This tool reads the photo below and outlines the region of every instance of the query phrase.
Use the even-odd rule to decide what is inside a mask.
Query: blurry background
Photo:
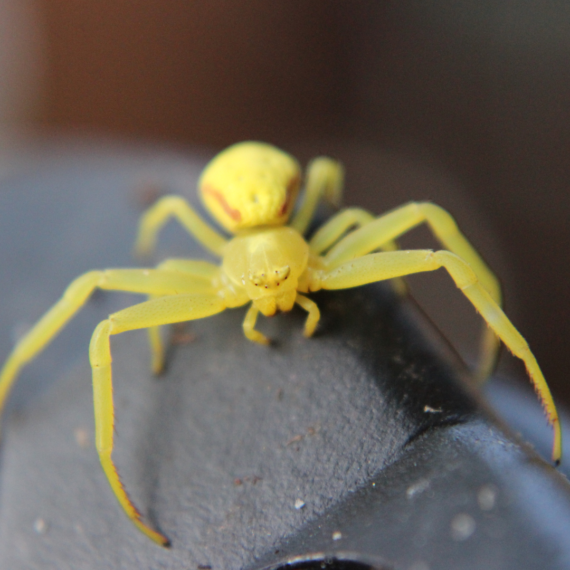
[[[568,301],[570,229],[567,219],[570,209],[570,4],[562,2],[476,0],[392,3],[379,1],[289,0],[158,0],[81,2],[66,0],[0,0],[0,167],[13,167],[25,131],[29,140],[49,134],[108,137],[190,149],[206,146],[209,152],[243,139],[264,139],[296,153],[303,161],[316,153],[331,153],[344,160],[348,172],[346,202],[380,212],[412,199],[432,199],[449,209],[505,282],[507,312],[531,344],[557,399],[570,399],[569,305]],[[459,316],[466,305],[444,277],[430,276],[417,287],[418,298],[428,280],[444,301],[424,300],[449,338],[474,347],[474,337]],[[426,231],[412,245],[434,247]],[[504,366],[517,367],[509,358]]]

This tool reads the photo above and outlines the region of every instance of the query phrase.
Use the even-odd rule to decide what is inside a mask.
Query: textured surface
[[[350,303],[336,297],[320,301],[325,317],[321,335],[309,342],[302,337],[302,313],[275,318],[266,329],[279,343],[275,348],[261,348],[246,341],[239,328],[244,311],[235,311],[195,324],[196,341],[172,351],[169,374],[154,380],[147,370],[148,357],[144,334],[120,336],[114,346],[118,441],[115,460],[134,499],[174,543],[171,553],[156,547],[134,529],[114,502],[91,445],[83,450],[73,439],[78,430],[84,430],[88,441],[92,442],[91,398],[88,367],[78,365],[32,408],[14,418],[6,438],[3,510],[9,525],[3,529],[0,551],[7,554],[6,544],[15,545],[6,567],[16,568],[20,556],[24,567],[59,566],[57,545],[64,546],[71,567],[83,567],[96,551],[98,566],[120,567],[127,560],[141,568],[151,568],[160,560],[181,563],[186,559],[220,568],[239,568],[261,555],[364,484],[396,457],[409,438],[433,423],[458,419],[465,405],[442,394],[449,381],[421,346],[410,349],[405,329],[395,330],[392,315],[361,293]],[[422,390],[428,370],[440,378],[439,393],[428,393],[420,400],[445,411],[439,414],[424,413],[423,406],[403,407],[411,384]],[[44,536],[34,535],[33,524],[40,517],[48,527]],[[369,309],[367,327],[361,328],[363,308]],[[383,380],[394,377],[399,384],[394,389]],[[295,501],[302,500],[305,507],[296,510]]]
[[[386,286],[376,285],[352,291],[315,295],[324,317],[317,335],[308,341],[302,337],[303,312],[259,320],[260,329],[277,341],[269,349],[246,342],[241,332],[242,309],[191,324],[189,342],[171,348],[167,373],[157,380],[149,374],[145,333],[120,334],[113,342],[117,416],[116,461],[127,487],[144,514],[173,541],[172,550],[160,549],[136,531],[119,508],[102,473],[93,444],[92,402],[87,354],[89,331],[103,315],[133,301],[123,295],[97,295],[78,321],[25,373],[4,427],[0,485],[0,569],[154,568],[183,569],[209,566],[216,569],[260,568],[285,558],[315,552],[351,552],[352,557],[386,561],[391,568],[566,568],[570,563],[570,496],[568,484],[555,470],[504,435],[465,392],[455,374],[417,329],[417,314],[407,302],[400,303]],[[198,164],[134,155],[81,159],[75,156],[32,177],[14,179],[20,186],[3,205],[3,231],[19,232],[18,257],[14,258],[10,302],[3,304],[3,320],[22,314],[33,320],[57,295],[66,282],[82,270],[105,265],[126,265],[137,213],[117,190],[144,171],[184,173],[191,188]],[[177,235],[165,235],[165,248],[177,255],[183,254]],[[36,383],[51,376],[58,380],[38,398]],[[55,228],[34,243],[38,219]],[[22,187],[39,190],[31,207]]]

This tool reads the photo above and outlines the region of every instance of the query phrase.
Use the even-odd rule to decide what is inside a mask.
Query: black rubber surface
[[[173,541],[169,551],[153,544],[133,527],[117,504],[100,467],[93,443],[92,400],[87,352],[90,330],[108,313],[139,300],[125,295],[98,295],[41,358],[24,372],[3,425],[0,482],[0,566],[1,570],[118,568],[154,569],[325,568],[356,570],[375,568],[426,570],[438,568],[570,568],[570,485],[556,470],[503,432],[465,388],[456,371],[439,356],[411,304],[395,297],[387,285],[373,285],[356,290],[314,295],[323,316],[318,332],[310,341],[302,337],[304,314],[300,311],[259,321],[259,328],[276,341],[269,349],[246,341],[241,331],[242,309],[193,323],[169,352],[167,373],[159,378],[151,377],[145,332],[130,333],[113,338],[117,444],[114,457],[127,489],[146,518]],[[66,150],[3,182],[0,211],[2,218],[2,355],[8,353],[10,327],[35,320],[76,274],[94,267],[132,265],[129,257],[138,211],[133,205],[132,182],[149,175],[192,190],[201,163],[165,155],[89,148]],[[180,234],[167,231],[160,251],[175,255],[201,256],[198,248]]]

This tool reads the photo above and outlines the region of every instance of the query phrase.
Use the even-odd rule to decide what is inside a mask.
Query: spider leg
[[[538,364],[527,343],[505,314],[469,264],[450,251],[413,250],[370,254],[343,263],[323,272],[319,283],[315,283],[315,288],[332,289],[342,289],[421,272],[432,271],[442,267],[446,269],[459,289],[464,293],[494,332],[513,354],[524,362],[528,373],[543,407],[549,423],[553,427],[554,437],[552,457],[557,464],[561,459],[561,429],[555,405],[550,391]]]
[[[333,216],[318,229],[309,241],[310,250],[317,255],[320,255],[346,234],[348,230],[355,226],[359,228],[375,220],[375,216],[364,209],[358,208],[347,208]]]
[[[320,312],[316,303],[307,297],[301,294],[297,294],[295,302],[301,306],[304,310],[308,312],[308,316],[305,324],[304,333],[304,337],[311,337],[313,334],[320,318]]]
[[[161,198],[143,214],[140,220],[138,234],[135,245],[135,253],[139,256],[148,255],[154,250],[158,233],[171,217],[175,217],[184,228],[192,235],[209,251],[221,257],[223,248],[227,241],[224,237],[206,223],[181,196],[168,195]]]
[[[342,165],[338,162],[332,159],[325,157],[317,157],[310,162],[307,169],[307,180],[302,204],[295,214],[289,225],[304,235],[312,220],[321,197],[323,197],[332,204],[338,207],[341,200],[344,175],[344,171]]]
[[[243,324],[243,331],[245,336],[250,340],[257,343],[265,345],[269,345],[270,341],[267,337],[255,329],[255,326],[259,312],[259,310],[252,304],[249,308],[244,319]]]
[[[12,386],[21,368],[41,352],[46,345],[54,338],[63,327],[85,303],[91,294],[96,288],[146,294],[156,296],[196,292],[196,281],[181,273],[156,269],[114,269],[110,270],[88,272],[75,279],[67,288],[62,296],[16,345],[7,360],[0,374],[0,414]],[[206,287],[202,283],[201,290],[205,293]],[[213,290],[210,284],[208,291]]]
[[[189,274],[198,279],[211,280],[215,278],[219,272],[219,266],[209,262],[201,260],[195,260],[172,258],[160,263],[157,267],[157,269],[165,271],[175,271]]]
[[[308,316],[305,325],[304,332],[304,336],[308,337],[312,336],[320,318],[320,312],[316,303],[307,297],[297,293],[295,302],[308,312]],[[266,345],[270,344],[270,340],[264,335],[255,329],[257,318],[260,311],[252,304],[249,308],[243,322],[243,327],[244,335],[251,341]]]
[[[194,289],[185,291],[189,293],[205,293],[212,290],[212,282],[219,272],[219,267],[211,263],[200,260],[174,259],[168,259],[158,265],[157,269],[165,271],[175,271],[187,274],[194,279]],[[164,370],[165,358],[165,352],[159,326],[148,327],[148,335],[151,354],[151,368],[154,374],[158,375]]]
[[[320,255],[329,248],[347,233],[347,231],[355,226],[359,228],[375,220],[375,216],[364,209],[358,208],[349,208],[340,212],[331,218],[317,230],[309,242],[310,249],[315,255]],[[407,291],[407,285],[403,279],[396,279],[391,282],[396,293],[401,296],[405,295]],[[394,251],[399,249],[398,245],[394,240],[390,240],[376,248],[383,251]]]
[[[388,212],[349,234],[333,246],[324,257],[328,267],[335,267],[347,261],[371,252],[388,242],[397,238],[422,223],[427,223],[434,235],[445,248],[459,256],[469,264],[478,277],[479,281],[498,305],[502,304],[501,288],[498,280],[476,250],[459,230],[455,221],[448,212],[436,205],[424,202],[413,202]],[[490,375],[496,363],[500,343],[491,329],[486,328],[483,334],[481,348],[481,359],[477,373],[478,380],[482,381]]]
[[[225,307],[224,301],[217,295],[192,294],[162,297],[150,300],[110,315],[109,319],[101,322],[94,331],[90,346],[90,361],[92,366],[96,439],[96,446],[104,472],[117,499],[128,516],[139,530],[154,541],[163,546],[169,546],[168,539],[142,522],[141,515],[129,498],[121,482],[112,459],[114,428],[114,412],[110,344],[110,336],[119,333],[131,330],[168,324],[207,317],[223,311]]]

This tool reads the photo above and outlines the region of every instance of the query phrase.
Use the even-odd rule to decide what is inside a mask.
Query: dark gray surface
[[[467,395],[452,368],[441,360],[416,328],[417,315],[410,304],[397,301],[384,285],[315,296],[323,315],[318,334],[310,341],[302,337],[303,314],[299,311],[260,321],[260,329],[277,340],[270,349],[246,342],[241,331],[242,309],[193,323],[194,342],[170,350],[168,373],[156,380],[149,372],[146,339],[141,331],[117,336],[113,343],[117,415],[116,461],[128,489],[144,514],[172,540],[172,550],[156,547],[133,527],[114,500],[93,447],[92,401],[87,353],[89,332],[106,313],[132,301],[125,296],[99,295],[54,346],[24,373],[4,429],[0,479],[0,569],[90,568],[185,569],[209,564],[213,569],[256,568],[310,552],[353,552],[352,556],[385,561],[389,567],[416,570],[439,568],[568,568],[570,564],[570,493],[568,483],[552,467],[502,433],[472,397]],[[0,231],[18,239],[2,267],[15,267],[14,272],[3,272],[2,321],[37,318],[73,276],[92,267],[127,265],[138,212],[127,199],[130,181],[147,173],[193,184],[200,164],[166,157],[111,152],[94,160],[93,148],[83,155],[67,152],[64,162],[47,161],[34,175],[19,176],[3,184]],[[166,232],[164,249],[182,255],[182,234]],[[49,383],[50,376],[59,380],[39,398],[38,382]],[[7,353],[7,331],[2,331],[2,350]],[[197,255],[198,249],[189,244],[188,255]],[[54,230],[37,229],[40,220]],[[496,497],[490,509],[483,498]]]
[[[365,361],[359,347],[366,341],[358,336],[345,336],[345,331],[360,334],[362,299],[354,307],[337,299],[321,303],[325,316],[322,335],[309,342],[302,337],[302,314],[297,313],[272,320],[264,329],[280,342],[276,348],[257,347],[245,340],[240,329],[243,311],[235,311],[193,325],[197,340],[172,352],[169,375],[155,381],[148,372],[148,357],[144,334],[125,335],[114,343],[118,441],[116,461],[133,497],[174,543],[170,552],[157,548],[133,528],[117,505],[100,470],[94,449],[81,450],[74,442],[74,431],[85,428],[92,442],[91,398],[88,366],[77,366],[34,406],[13,418],[5,440],[3,514],[10,523],[2,532],[1,552],[6,553],[8,543],[16,546],[6,568],[60,566],[61,546],[71,567],[87,567],[87,561],[97,552],[96,566],[121,567],[127,560],[141,569],[161,563],[179,568],[184,562],[207,563],[216,568],[240,568],[266,552],[372,478],[383,466],[390,464],[413,434],[436,422],[456,420],[465,404],[450,399],[450,394],[428,393],[421,399],[436,408],[448,404],[453,410],[440,414],[425,414],[422,409],[400,411],[409,381],[423,392],[426,367],[441,376],[440,393],[450,379],[434,367],[422,346],[413,349],[414,363],[412,367],[404,330],[398,340],[389,341],[390,351],[375,352],[375,343],[368,342]],[[392,317],[377,311],[372,327],[376,343],[395,332],[386,325]],[[386,369],[397,371],[398,387],[377,386],[371,374],[373,368],[387,379]],[[39,516],[49,528],[43,536],[34,535],[33,523]],[[33,544],[32,550],[21,567],[15,562]],[[297,498],[306,504],[301,510],[294,507]],[[341,318],[330,322],[336,306]],[[348,328],[345,309],[352,309]]]

